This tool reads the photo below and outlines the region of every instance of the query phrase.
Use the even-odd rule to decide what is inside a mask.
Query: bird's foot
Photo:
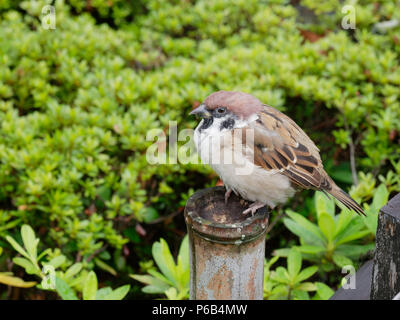
[[[225,193],[225,204],[229,203],[228,202],[228,200],[232,192],[232,189],[230,188],[229,187]]]
[[[254,214],[258,209],[263,207],[267,205],[258,201],[256,201],[250,205],[248,209],[245,210],[241,213],[244,215],[251,213],[253,217],[254,215]]]

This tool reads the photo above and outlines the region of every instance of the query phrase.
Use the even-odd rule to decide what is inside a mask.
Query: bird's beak
[[[210,118],[211,116],[211,114],[207,109],[205,104],[200,104],[197,108],[192,111],[191,111],[189,115],[197,115],[203,118]]]

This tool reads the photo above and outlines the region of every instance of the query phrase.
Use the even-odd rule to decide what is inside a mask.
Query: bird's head
[[[220,130],[227,129],[233,129],[240,123],[241,125],[262,110],[262,104],[258,99],[247,93],[230,91],[218,91],[208,96],[200,106],[193,110],[190,114],[199,116],[203,119],[199,128],[200,130],[204,130],[214,125],[219,126]]]

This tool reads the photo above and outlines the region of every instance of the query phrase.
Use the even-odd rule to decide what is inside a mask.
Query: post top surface
[[[247,209],[250,203],[244,200],[232,193],[226,205],[225,202],[225,187],[213,187],[198,191],[189,198],[185,210],[185,218],[188,225],[191,225],[194,230],[206,236],[217,239],[241,239],[243,240],[257,236],[267,228],[269,215],[266,207],[260,209],[253,215],[243,215],[242,212]]]

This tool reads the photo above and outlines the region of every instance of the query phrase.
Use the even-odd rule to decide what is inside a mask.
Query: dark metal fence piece
[[[241,213],[249,204],[232,193],[227,205],[224,201],[225,187],[215,187],[196,192],[188,201],[185,210],[185,219],[188,230],[190,246],[190,299],[202,300],[207,299],[213,300],[232,299],[254,300],[263,298],[264,265],[265,251],[265,235],[268,224],[269,215],[266,208],[259,209],[254,216],[245,216]]]
[[[342,287],[338,289],[330,299],[331,300],[370,300],[371,282],[372,274],[373,260],[369,260],[361,266],[354,276],[355,276],[355,284],[356,284],[355,288],[350,288],[346,289]]]
[[[380,211],[378,221],[378,225],[376,239],[376,248],[374,258],[374,262],[372,274],[371,299],[375,300],[382,299],[388,300],[393,299],[400,290],[400,194],[398,194],[389,201]]]

